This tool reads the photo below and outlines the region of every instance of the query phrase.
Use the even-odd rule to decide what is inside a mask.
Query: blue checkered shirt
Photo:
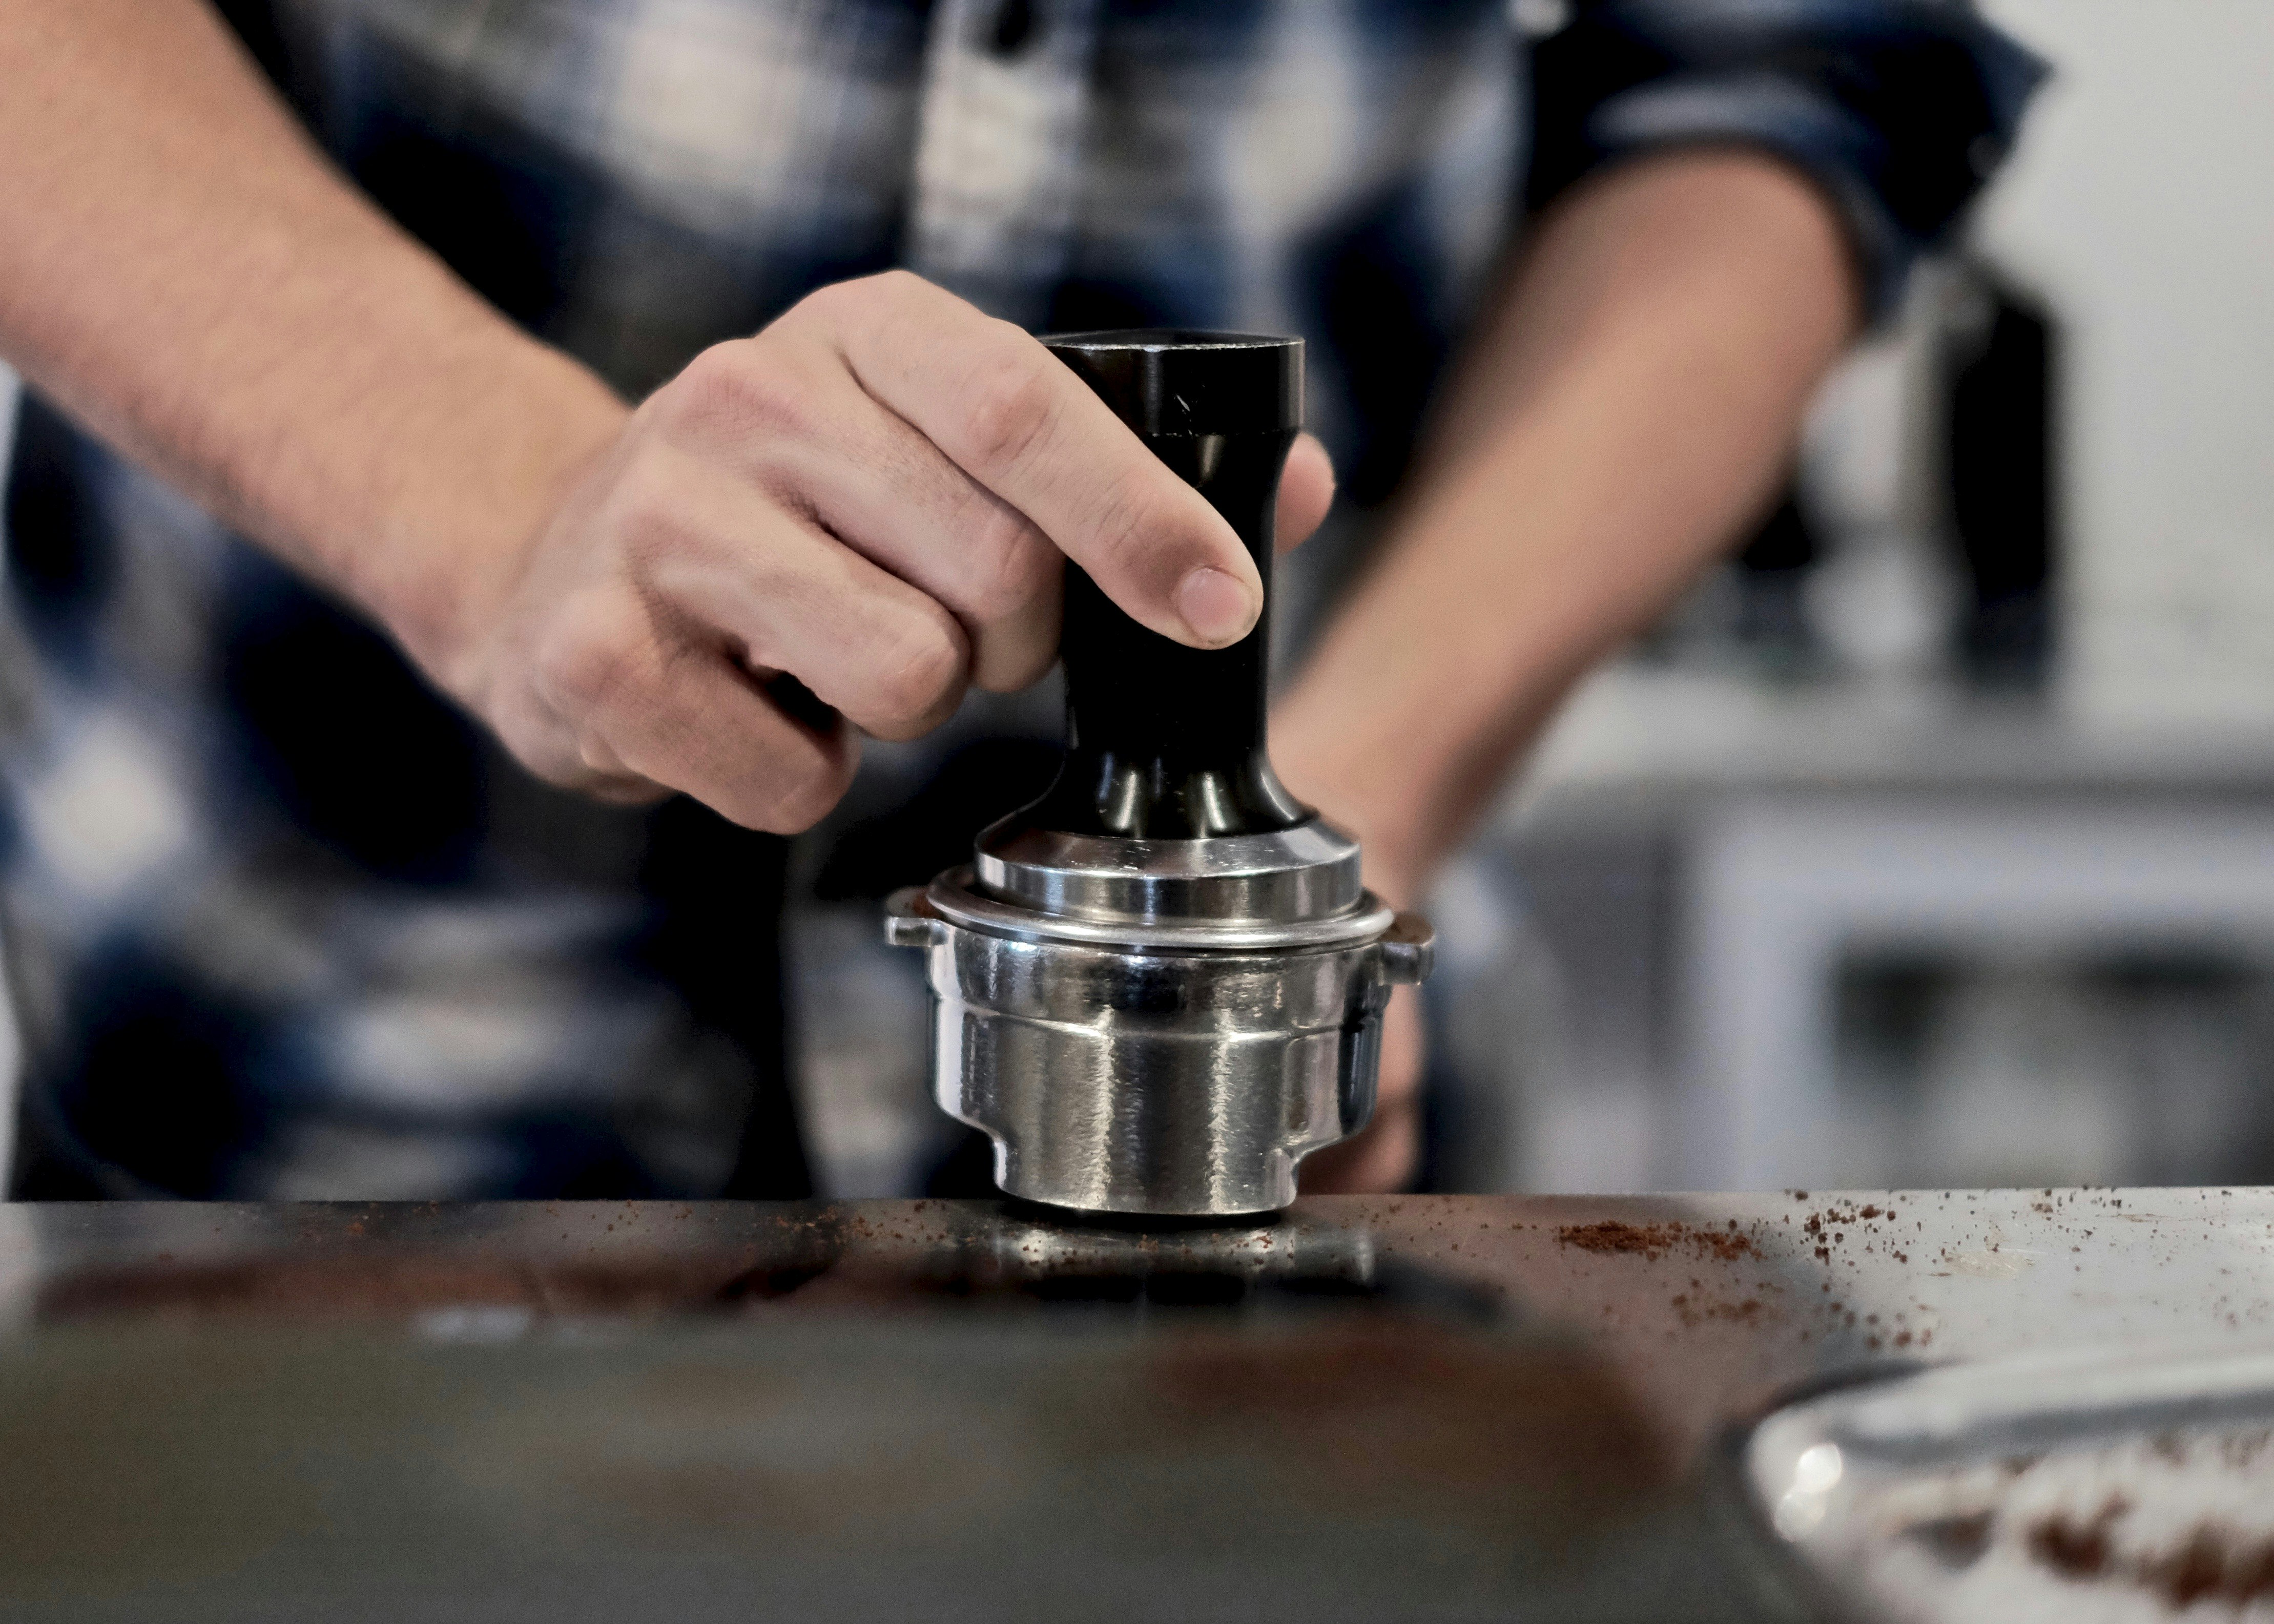
[[[1929,0],[230,0],[220,8],[340,167],[504,312],[636,397],[712,342],[755,329],[817,284],[901,264],[1030,327],[1169,324],[1295,331],[1311,339],[1311,409],[1361,510],[1396,488],[1418,416],[1484,275],[1531,210],[1603,163],[1683,142],[1748,142],[1801,165],[1837,204],[1881,303],[2003,155],[2037,67],[1966,10]],[[599,808],[536,784],[415,677],[387,641],[29,398],[20,412],[8,492],[0,908],[24,1071],[18,1188],[45,1193],[353,1198],[795,1192],[803,1176],[782,1087],[775,934],[781,849],[683,802],[648,814]]]

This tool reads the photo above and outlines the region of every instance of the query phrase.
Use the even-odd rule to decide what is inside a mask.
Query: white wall
[[[1979,228],[1984,245],[2048,291],[2069,319],[2065,493],[2070,546],[2067,695],[2080,716],[2104,723],[2274,721],[2274,4],[2266,0],[2192,0],[2152,7],[2134,0],[1984,0],[1987,12],[2053,61],[2056,75],[2034,109],[2012,167],[1986,201]]]

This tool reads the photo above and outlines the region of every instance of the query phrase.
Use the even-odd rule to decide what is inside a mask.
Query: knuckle
[[[1063,393],[1045,367],[1057,365],[1043,351],[1030,357],[1007,346],[973,368],[962,384],[960,415],[971,454],[985,467],[997,468],[1020,465],[1046,441],[1058,419]]]
[[[901,642],[877,665],[874,690],[881,722],[888,726],[913,726],[929,719],[960,695],[965,681],[968,657],[965,637],[951,618],[943,612]]]
[[[833,809],[850,785],[858,753],[847,746],[847,735],[840,728],[833,738],[807,736],[793,727],[765,752],[762,764],[744,783],[735,808],[720,808],[746,825],[776,833],[794,834],[817,824]]]
[[[691,359],[667,387],[677,404],[689,412],[734,403],[742,396],[747,387],[742,347],[746,341],[730,341],[706,348]]]
[[[593,773],[585,760],[585,741],[577,733],[561,726],[561,718],[541,692],[536,692],[537,705],[516,707],[516,713],[496,718],[493,725],[500,739],[516,760],[542,781],[564,788],[585,788],[592,782]]]
[[[684,424],[776,433],[796,432],[809,427],[809,403],[813,395],[783,348],[745,338],[717,344],[697,355],[669,386],[676,420]]]
[[[651,805],[667,797],[671,792],[667,787],[635,774],[617,772],[601,778],[584,786],[586,793],[610,805],[630,807]]]
[[[783,784],[757,808],[757,824],[771,832],[787,834],[802,832],[821,821],[834,807],[843,793],[847,778],[830,758],[816,751],[812,758],[800,763],[786,775]]]
[[[849,280],[840,286],[870,291],[890,297],[903,297],[930,289],[933,285],[914,272],[903,267],[895,267]]]
[[[629,690],[638,686],[647,664],[645,644],[635,615],[626,607],[590,597],[571,603],[537,648],[533,661],[535,680],[541,698],[563,717],[573,719],[589,717],[611,708]]]
[[[623,763],[611,747],[597,734],[587,733],[578,738],[576,748],[578,764],[592,779],[592,786],[597,792],[626,774]]]
[[[1128,570],[1137,568],[1149,551],[1156,551],[1163,538],[1175,534],[1176,528],[1152,493],[1136,477],[1126,477],[1111,484],[1102,494],[1089,530],[1091,555],[1111,569]]]
[[[810,289],[774,318],[761,332],[778,332],[792,329],[809,324],[817,318],[825,318],[835,305],[844,299],[847,282],[832,282]]]
[[[915,274],[898,267],[826,284],[802,296],[774,325],[803,325],[816,320],[828,325],[872,310],[880,304],[904,300],[916,289],[926,285]]]
[[[970,545],[971,581],[969,611],[977,621],[990,623],[1012,617],[1025,610],[1047,590],[1054,573],[1054,550],[1024,517],[1007,508],[996,508],[977,523]]]
[[[643,572],[658,559],[668,556],[684,545],[695,532],[688,521],[686,484],[672,464],[675,460],[669,454],[649,447],[646,454],[632,459],[608,498],[602,521],[623,558],[635,572]]]
[[[905,267],[894,267],[842,282],[825,290],[845,303],[863,305],[879,302],[900,303],[930,291],[932,285]]]
[[[857,310],[860,300],[857,282],[827,284],[806,293],[761,331],[761,336],[794,336],[819,339]]]

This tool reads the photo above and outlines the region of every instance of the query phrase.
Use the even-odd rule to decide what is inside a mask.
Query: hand
[[[1013,690],[1043,675],[1057,654],[1062,559],[1078,561],[1118,605],[1150,628],[1195,647],[1222,647],[1247,634],[1262,606],[1259,575],[1230,526],[1034,338],[905,272],[824,288],[753,338],[714,346],[639,408],[538,531],[493,610],[474,616],[467,645],[440,663],[448,681],[525,763],[549,780],[630,801],[683,790],[745,826],[788,833],[809,825],[837,802],[856,765],[858,732],[892,741],[919,736],[952,715],[968,685]],[[1306,438],[1290,458],[1280,523],[1298,538],[1322,518],[1332,480],[1322,449]],[[766,689],[783,673],[794,677],[836,713],[823,727],[793,718]]]
[[[1403,987],[1394,989],[1384,1015],[1376,1109],[1368,1126],[1356,1136],[1307,1157],[1300,1165],[1299,1184],[1304,1193],[1388,1193],[1407,1188],[1416,1176],[1421,1145],[1421,1088],[1426,1062],[1426,1036],[1418,989]]]

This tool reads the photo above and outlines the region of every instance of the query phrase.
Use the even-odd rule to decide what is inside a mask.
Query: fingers
[[[980,485],[1025,515],[1065,555],[1082,566],[1119,607],[1151,629],[1196,647],[1223,647],[1247,635],[1262,609],[1260,575],[1228,523],[1193,489],[1168,470],[1094,393],[1028,335],[906,273],[890,273],[812,295],[802,309],[826,325],[855,379],[882,406],[902,418]]]
[[[855,754],[850,729],[804,726],[762,691],[762,678],[787,672],[854,727],[884,739],[911,739],[947,718],[971,680],[1005,689],[1031,682],[1055,658],[1063,560],[1073,558],[1140,623],[1198,647],[1223,646],[1248,634],[1262,607],[1259,573],[1228,523],[1035,340],[913,276],[895,274],[822,290],[756,339],[715,347],[643,407],[588,505],[566,511],[559,532],[580,543],[532,610],[533,673],[499,723],[540,771],[620,801],[682,789],[750,827],[787,830],[809,824],[843,793]],[[1332,498],[1333,473],[1317,441],[1301,437],[1291,455],[1278,513],[1289,545],[1315,528]]]
[[[1329,511],[1336,492],[1336,477],[1329,454],[1314,435],[1299,433],[1287,457],[1278,492],[1275,525],[1276,551],[1285,553],[1299,545],[1316,530]]]
[[[524,757],[549,775],[618,799],[638,798],[647,783],[689,792],[747,826],[785,831],[811,823],[843,793],[855,756],[849,729],[803,727],[758,689],[760,678],[787,671],[849,721],[880,738],[913,738],[952,714],[964,689],[968,649],[956,620],[930,597],[784,512],[733,473],[650,437],[618,472],[591,530],[611,538],[600,568],[552,602],[528,658],[538,717],[513,729]]]
[[[1028,687],[1048,671],[1057,656],[1062,604],[1063,555],[1026,516],[950,462],[910,426],[862,398],[868,432],[867,455],[802,455],[802,475],[831,532],[865,557],[921,590],[951,612],[963,628],[970,649],[970,680],[982,688],[1005,693]]]
[[[1025,688],[1046,672],[1057,655],[1062,554],[1024,515],[964,472],[902,418],[881,408],[849,378],[837,355],[813,356],[809,334],[719,345],[689,369],[677,429],[686,443],[742,470],[784,504],[809,512],[830,535],[944,605],[962,626],[971,650],[971,680],[998,692]]]
[[[968,679],[969,643],[955,618],[934,598],[780,508],[727,472],[695,456],[659,447],[622,483],[617,500],[625,510],[615,521],[643,556],[642,585],[646,599],[668,610],[668,634],[699,644],[730,647],[745,668],[793,673],[822,702],[876,738],[903,741],[930,731],[954,711]]]
[[[759,691],[754,678],[735,667],[726,650],[659,635],[635,599],[592,592],[571,607],[536,663],[538,695],[551,713],[555,747],[545,752],[550,777],[571,782],[606,801],[638,804],[673,791],[686,792],[743,826],[779,833],[794,833],[816,823],[841,796],[857,763],[857,740],[842,726],[823,733],[789,719]]]
[[[720,654],[705,657],[684,650],[659,664],[651,682],[633,699],[630,693],[594,717],[600,741],[623,769],[655,784],[689,793],[739,824],[770,832],[791,834],[812,826],[842,797],[858,762],[857,740],[843,726],[825,736],[789,720]]]

